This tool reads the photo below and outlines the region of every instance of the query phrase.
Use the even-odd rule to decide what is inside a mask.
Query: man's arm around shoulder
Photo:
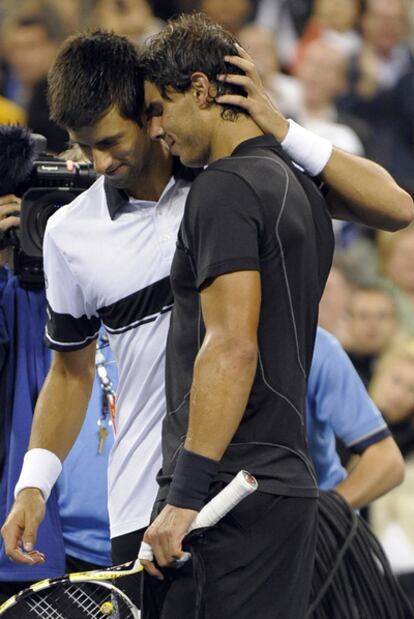
[[[331,190],[326,197],[333,217],[371,226],[382,230],[395,231],[407,226],[414,220],[414,205],[411,196],[397,184],[384,168],[370,160],[353,155],[334,147],[325,139],[286,119],[280,111],[275,108],[264,88],[252,59],[246,51],[238,47],[239,56],[231,56],[225,59],[243,71],[244,75],[231,73],[219,77],[225,82],[243,87],[247,96],[226,94],[216,98],[216,102],[237,105],[247,111],[264,133],[273,134],[291,159],[297,163],[312,176],[320,175]]]

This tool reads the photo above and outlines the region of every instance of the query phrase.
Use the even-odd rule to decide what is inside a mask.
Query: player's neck
[[[263,133],[250,117],[240,115],[238,119],[234,121],[220,119],[215,126],[212,135],[209,163],[221,158],[229,156],[239,144],[249,139],[264,135]]]
[[[145,200],[157,202],[164,190],[172,174],[172,159],[169,153],[168,147],[161,141],[157,141],[152,143],[149,157],[146,165],[142,169],[130,193],[135,198],[141,200]]]

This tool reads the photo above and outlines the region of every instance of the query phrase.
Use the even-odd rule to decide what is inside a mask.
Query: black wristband
[[[209,491],[210,485],[217,473],[219,463],[211,459],[189,451],[183,448],[178,457],[167,499],[167,503],[178,507],[200,511],[204,505],[206,497]]]

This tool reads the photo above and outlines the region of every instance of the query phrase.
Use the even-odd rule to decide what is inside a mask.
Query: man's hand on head
[[[150,545],[157,563],[161,567],[172,567],[176,561],[182,559],[185,554],[182,548],[182,541],[188,531],[198,512],[193,510],[180,508],[167,504],[154,521],[146,531],[143,540]],[[162,573],[157,568],[154,562],[146,560],[141,560],[141,562],[147,572],[158,579],[163,579]]]
[[[229,74],[218,76],[219,80],[226,83],[242,87],[247,95],[224,94],[216,98],[216,103],[236,105],[248,112],[254,121],[265,134],[273,134],[280,143],[286,136],[289,127],[287,119],[283,115],[273,104],[262,82],[253,60],[247,52],[238,45],[239,56],[233,56],[225,57],[225,61],[244,71],[244,75],[234,74]]]

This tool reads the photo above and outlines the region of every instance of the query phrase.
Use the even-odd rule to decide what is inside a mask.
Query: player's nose
[[[110,168],[112,164],[112,158],[110,153],[97,150],[93,150],[92,155],[93,159],[93,163],[95,171],[99,174],[105,174]]]
[[[149,132],[150,138],[153,140],[157,140],[165,138],[165,134],[161,119],[160,117],[152,117],[149,123]]]

